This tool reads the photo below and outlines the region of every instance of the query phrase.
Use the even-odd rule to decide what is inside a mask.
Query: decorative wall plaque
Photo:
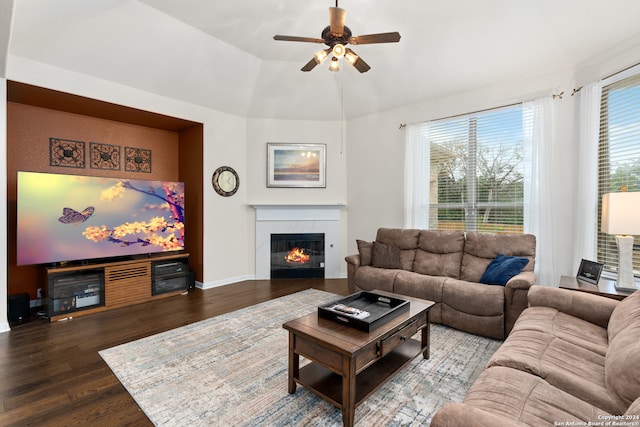
[[[55,138],[50,138],[50,166],[80,168],[85,168],[85,142]]]
[[[125,171],[138,172],[142,172],[151,173],[151,150],[147,149],[134,148],[130,147],[125,147],[126,162],[125,167]]]
[[[90,142],[90,154],[91,158],[90,167],[95,169],[120,170],[120,147],[115,145]]]

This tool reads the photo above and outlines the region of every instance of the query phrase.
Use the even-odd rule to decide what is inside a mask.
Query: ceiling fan
[[[327,44],[329,47],[318,52],[314,56],[308,63],[301,68],[301,71],[307,72],[312,70],[315,66],[321,64],[332,52],[333,56],[329,66],[330,71],[339,71],[339,59],[343,57],[361,73],[367,72],[371,67],[351,49],[345,46],[349,44],[355,45],[399,42],[401,35],[397,32],[393,32],[354,36],[353,37],[350,28],[344,25],[346,12],[344,9],[338,7],[338,0],[336,0],[336,7],[329,7],[329,15],[330,25],[323,30],[320,38],[316,38],[280,35],[275,35],[273,40],[284,41],[290,41]]]

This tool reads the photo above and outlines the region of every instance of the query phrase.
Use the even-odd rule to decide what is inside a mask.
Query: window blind
[[[598,224],[601,224],[602,195],[611,192],[634,191],[640,191],[640,73],[603,87],[601,100],[598,163]],[[597,252],[598,262],[604,264],[604,271],[616,272],[618,264],[618,251],[614,235],[602,233],[598,225],[597,242]],[[637,246],[638,237],[637,235],[633,253],[634,276],[640,275],[640,250]]]
[[[523,233],[524,164],[523,159],[523,128],[522,105],[512,106],[431,122],[424,137],[429,142],[430,152],[429,213],[429,229],[483,231],[501,233]]]

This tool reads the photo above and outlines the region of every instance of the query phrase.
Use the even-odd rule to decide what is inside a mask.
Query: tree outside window
[[[523,158],[522,109],[519,105],[453,119],[431,122],[429,130],[430,158],[430,228],[435,229],[494,232],[501,233],[523,233],[524,164]]]

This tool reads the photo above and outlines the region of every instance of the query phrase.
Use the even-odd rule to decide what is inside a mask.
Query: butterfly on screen
[[[65,207],[63,210],[63,215],[57,219],[58,221],[64,224],[78,224],[86,221],[94,212],[94,207],[88,207],[81,212],[79,212],[71,208]]]

